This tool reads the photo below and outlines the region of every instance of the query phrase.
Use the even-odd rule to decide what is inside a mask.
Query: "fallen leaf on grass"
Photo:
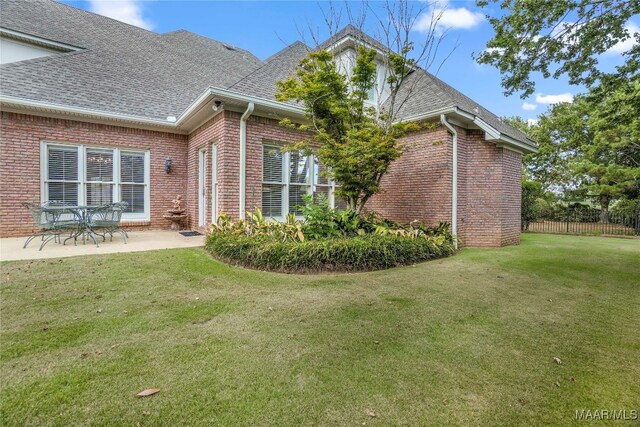
[[[112,350],[118,347],[119,347],[120,344],[115,344],[111,346],[110,345],[110,350]]]
[[[159,392],[160,390],[156,388],[152,388],[144,390],[136,395],[139,397],[143,397],[150,396]]]
[[[369,411],[367,412],[367,416],[368,416],[372,418],[376,418],[377,416],[377,414],[373,411]]]

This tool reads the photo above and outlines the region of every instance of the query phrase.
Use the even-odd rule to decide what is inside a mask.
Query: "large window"
[[[324,167],[314,155],[305,156],[303,152],[289,152],[283,153],[279,145],[263,145],[263,152],[262,214],[268,217],[283,218],[287,213],[301,214],[301,208],[304,204],[303,196],[307,194],[325,194],[329,200],[332,207],[334,206],[334,192],[335,186],[322,174]]]
[[[81,145],[66,145],[45,143],[43,147],[43,201],[62,201],[75,205],[100,205],[118,201],[127,202],[128,206],[122,218],[146,220],[150,219],[149,208],[149,153],[145,152],[89,147]]]

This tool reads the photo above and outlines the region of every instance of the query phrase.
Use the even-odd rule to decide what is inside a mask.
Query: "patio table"
[[[83,244],[86,243],[85,235],[88,235],[93,241],[96,246],[98,246],[97,237],[96,233],[92,229],[88,219],[92,210],[101,207],[101,205],[79,205],[75,206],[53,206],[46,208],[50,210],[67,210],[75,212],[79,221],[78,230],[63,241],[63,246],[69,239],[74,239],[74,244],[77,244],[77,239],[81,234],[83,237]]]

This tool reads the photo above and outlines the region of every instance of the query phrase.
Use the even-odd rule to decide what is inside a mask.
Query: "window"
[[[149,206],[149,153],[116,149],[97,148],[80,145],[47,144],[43,145],[43,201],[62,201],[75,205],[101,205],[117,201],[127,202],[128,206],[123,215],[123,219],[139,219],[146,220],[150,219]]]
[[[290,173],[288,195],[289,213],[300,215],[304,206],[304,196],[310,193],[310,174],[309,167],[311,163],[309,157],[304,155],[302,152],[288,152]]]
[[[283,196],[285,184],[285,180],[283,175],[285,155],[280,151],[280,147],[264,145],[263,148],[263,174],[262,197],[262,214],[269,217],[283,217]]]
[[[321,174],[326,171],[326,168],[320,163],[318,158],[314,156],[313,159],[314,165],[313,176],[314,196],[320,194],[324,194],[328,200],[330,200],[331,190],[331,186],[328,179]]]
[[[140,153],[122,152],[120,155],[120,189],[121,201],[127,202],[128,206],[124,213],[144,214],[145,210],[146,187],[145,178],[145,153]]]
[[[305,156],[303,152],[289,152],[283,153],[279,145],[263,145],[262,213],[266,217],[282,218],[289,213],[300,215],[304,204],[304,195],[324,193],[333,207],[332,197],[335,186],[328,179],[320,174],[326,169],[314,155]]]
[[[45,182],[45,189],[48,196],[45,200],[52,200],[61,201],[75,205],[78,204],[79,188],[80,182],[78,178],[78,152],[77,148],[71,147],[57,147],[51,146],[47,153],[47,172]]]

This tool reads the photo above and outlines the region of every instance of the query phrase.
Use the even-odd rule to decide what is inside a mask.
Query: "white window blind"
[[[136,153],[122,152],[120,156],[120,187],[121,201],[129,203],[125,213],[144,213],[145,209],[146,190],[145,175],[145,158],[144,153]]]
[[[334,207],[334,193],[335,185],[322,174],[326,169],[314,155],[305,156],[303,152],[294,151],[282,153],[280,146],[272,145],[263,145],[262,213],[266,216],[280,219],[290,213],[300,215],[304,204],[304,196],[308,194],[325,194],[331,206]]]
[[[281,152],[280,147],[264,145],[263,148],[263,174],[262,197],[262,214],[269,217],[279,217],[283,216],[283,204],[284,180],[283,171],[285,170],[284,165],[285,155]]]
[[[97,206],[113,202],[113,150],[104,150],[86,149],[86,205]]]
[[[43,201],[63,201],[70,204],[95,206],[120,201],[128,202],[128,207],[123,216],[124,219],[137,219],[148,220],[150,216],[149,189],[148,152],[123,151],[119,149],[112,149],[89,147],[81,145],[67,145],[43,143]]]
[[[314,192],[314,197],[319,194],[324,194],[329,201],[330,199],[331,187],[328,179],[322,174],[326,172],[326,169],[322,163],[320,162],[318,158],[314,156],[313,158],[314,164],[313,178]]]
[[[289,169],[290,173],[289,178],[289,186],[288,197],[289,213],[293,213],[297,215],[301,214],[304,203],[304,195],[308,194],[310,189],[310,175],[309,171],[310,159],[301,152],[289,152]]]
[[[48,201],[60,201],[74,205],[78,204],[79,188],[80,182],[78,178],[78,150],[74,147],[56,146],[58,147],[50,147],[47,153],[47,173],[45,182],[45,186],[48,196]]]

